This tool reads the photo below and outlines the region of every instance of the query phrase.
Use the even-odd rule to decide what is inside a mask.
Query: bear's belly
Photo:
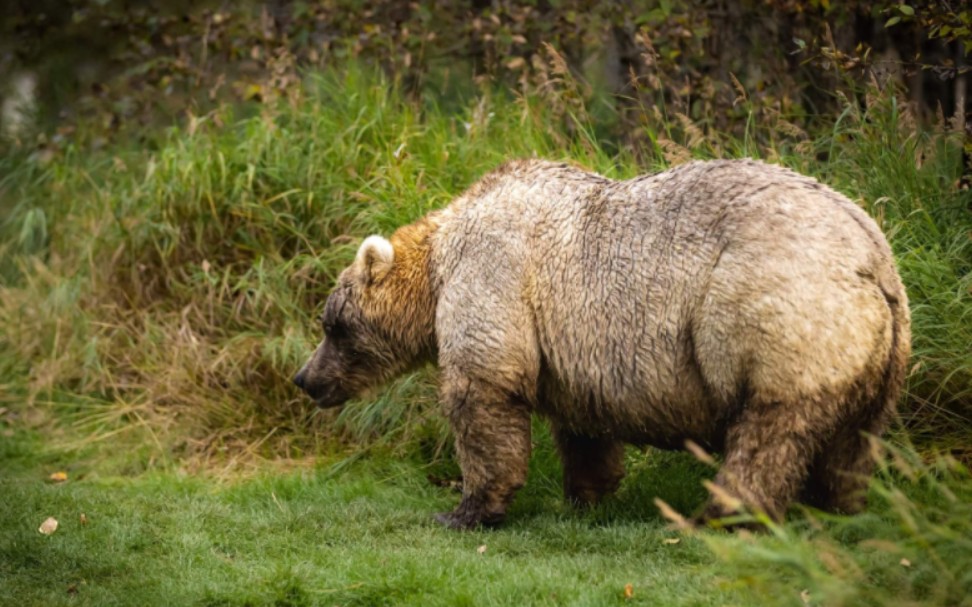
[[[643,390],[641,395],[631,394],[621,398],[611,398],[580,386],[569,386],[549,376],[541,379],[537,413],[551,420],[556,427],[580,436],[617,439],[631,444],[652,446],[665,449],[682,449],[687,439],[707,448],[718,450],[724,441],[726,422],[731,413],[730,407],[713,401],[699,386],[682,385],[680,390]],[[670,392],[662,397],[658,392]]]

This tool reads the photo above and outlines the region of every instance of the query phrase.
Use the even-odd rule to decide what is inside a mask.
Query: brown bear
[[[751,160],[694,162],[657,174],[618,182],[565,164],[521,159],[489,173],[443,209],[397,230],[389,239],[368,237],[330,295],[321,318],[325,339],[293,380],[322,407],[338,406],[365,389],[429,360],[441,367],[441,401],[451,423],[463,477],[463,497],[456,510],[437,519],[454,529],[501,522],[515,491],[525,483],[531,446],[531,413],[550,421],[563,464],[565,496],[578,503],[590,503],[616,489],[623,474],[623,443],[681,449],[688,441],[725,455],[714,484],[745,505],[779,519],[799,496],[820,507],[849,513],[861,509],[872,463],[865,434],[880,435],[893,415],[910,354],[910,320],[906,296],[887,243],[875,222],[845,197],[818,182],[784,168]],[[730,514],[732,500],[712,499],[704,514],[707,519]]]

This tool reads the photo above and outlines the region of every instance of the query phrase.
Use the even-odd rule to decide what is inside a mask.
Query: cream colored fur
[[[441,366],[441,400],[453,428],[464,479],[463,501],[440,521],[458,529],[501,520],[515,491],[526,481],[532,412],[549,418],[563,460],[565,492],[574,502],[590,502],[615,489],[623,474],[623,442],[681,448],[688,440],[724,455],[716,485],[745,504],[779,518],[794,498],[842,512],[860,509],[872,465],[864,433],[881,434],[893,416],[911,352],[907,299],[886,240],[873,219],[845,197],[814,180],[780,167],[749,160],[698,162],[625,181],[616,181],[567,165],[534,160],[509,163],[481,179],[447,207],[397,231],[390,240],[368,237],[327,304],[325,320],[342,329],[334,340],[326,339],[296,379],[322,406],[335,406],[364,387],[430,358]],[[704,514],[709,519],[731,513],[725,502],[713,499]]]

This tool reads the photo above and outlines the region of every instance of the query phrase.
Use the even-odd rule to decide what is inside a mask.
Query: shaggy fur
[[[885,239],[874,222],[848,199],[814,180],[776,166],[750,161],[695,162],[655,175],[618,182],[562,164],[516,160],[485,176],[447,207],[395,232],[390,242],[369,237],[329,298],[324,317],[326,339],[294,380],[323,406],[337,405],[365,388],[426,360],[437,360],[442,370],[441,400],[453,428],[464,481],[463,499],[456,510],[438,518],[453,528],[500,522],[516,490],[525,483],[530,449],[530,415],[537,412],[551,421],[564,466],[564,492],[573,502],[590,503],[616,488],[623,475],[623,442],[679,449],[688,440],[725,455],[715,483],[728,493],[778,519],[799,496],[821,507],[849,512],[860,509],[872,464],[863,432],[880,436],[893,414],[910,353],[910,323],[906,296]],[[719,517],[732,513],[725,500],[712,500],[704,516]]]

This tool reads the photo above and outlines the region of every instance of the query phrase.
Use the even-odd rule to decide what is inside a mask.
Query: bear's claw
[[[467,509],[460,506],[456,511],[439,513],[434,517],[437,522],[448,528],[461,531],[493,527],[501,523],[504,517],[501,515],[492,515],[484,513],[477,513],[471,512]]]
[[[434,518],[439,523],[448,528],[456,530],[464,530],[472,528],[475,525],[469,525],[468,522],[464,522],[452,512],[443,512],[441,513],[437,513]]]

